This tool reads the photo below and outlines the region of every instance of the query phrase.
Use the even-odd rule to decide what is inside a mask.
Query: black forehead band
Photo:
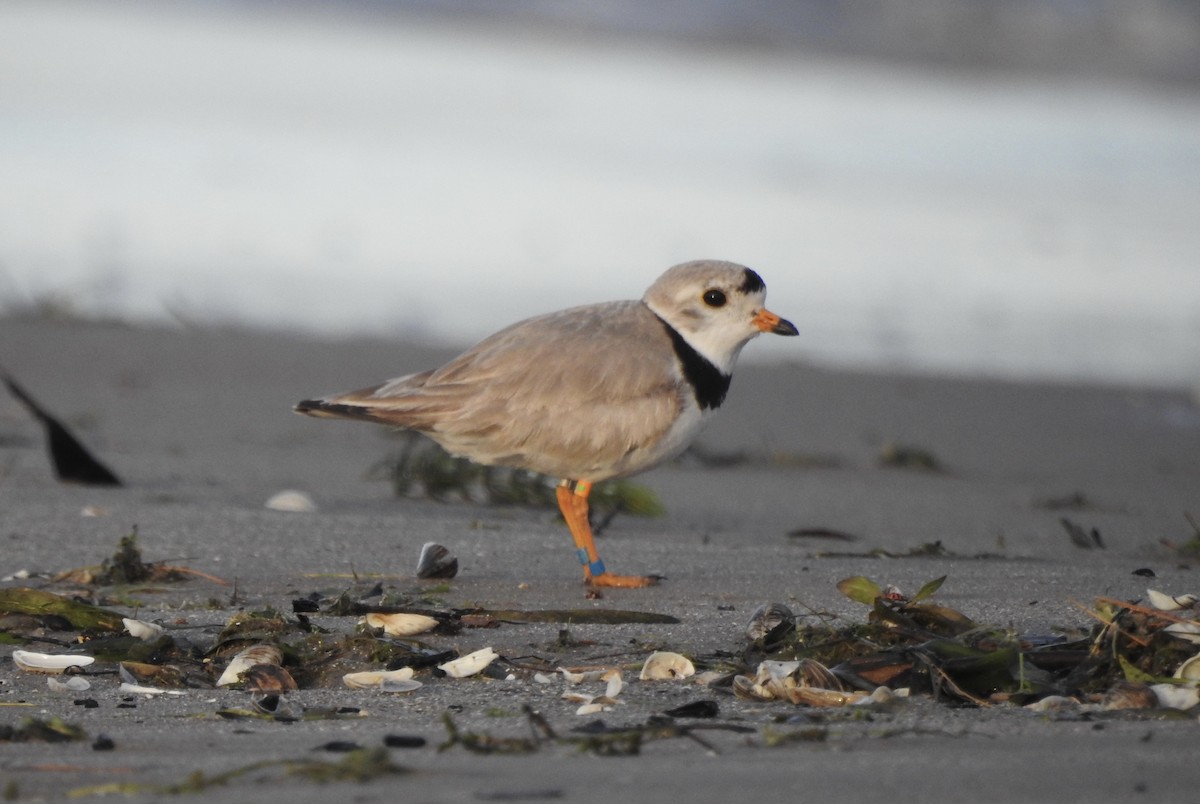
[[[765,284],[759,275],[751,269],[747,268],[744,273],[744,279],[739,291],[747,294],[761,291],[765,289]]]

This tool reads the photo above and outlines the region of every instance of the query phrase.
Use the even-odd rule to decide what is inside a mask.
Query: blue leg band
[[[581,548],[577,550],[577,555],[582,565],[584,565],[592,576],[600,575],[606,573],[606,568],[602,560],[598,559],[594,562],[590,562],[588,552]]]

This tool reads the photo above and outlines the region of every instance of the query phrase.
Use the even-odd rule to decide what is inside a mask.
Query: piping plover
[[[574,539],[586,583],[595,586],[638,587],[654,583],[654,577],[611,574],[599,558],[588,521],[588,495],[593,483],[642,471],[682,452],[725,399],[736,359],[746,342],[763,332],[797,336],[796,326],[764,308],[765,286],[757,272],[733,263],[704,259],[671,267],[651,285],[641,300],[600,303],[530,318],[495,333],[439,369],[408,375],[366,389],[298,402],[294,411],[308,415],[370,421],[422,432],[453,454],[481,463],[526,469],[562,479],[556,491],[558,503]]]

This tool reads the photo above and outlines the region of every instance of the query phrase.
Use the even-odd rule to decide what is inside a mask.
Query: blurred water
[[[85,313],[305,328],[330,333],[394,333],[464,344],[525,315],[590,301],[637,296],[665,266],[709,255],[749,263],[768,280],[770,307],[799,324],[802,339],[761,339],[746,355],[1001,375],[1195,384],[1200,373],[1200,98],[1184,91],[1129,84],[942,73],[801,57],[792,52],[541,34],[490,25],[452,25],[406,16],[351,19],[177,6],[41,2],[0,4],[0,301],[11,307],[58,294]]]

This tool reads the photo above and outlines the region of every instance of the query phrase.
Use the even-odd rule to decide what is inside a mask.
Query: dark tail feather
[[[357,419],[374,419],[375,415],[369,407],[343,403],[330,402],[318,399],[302,400],[292,408],[297,413],[317,417]]]
[[[0,372],[0,376],[10,392],[43,424],[53,467],[59,481],[101,486],[122,486],[122,482],[110,469],[93,456],[71,433],[64,425],[46,411],[8,375]]]

